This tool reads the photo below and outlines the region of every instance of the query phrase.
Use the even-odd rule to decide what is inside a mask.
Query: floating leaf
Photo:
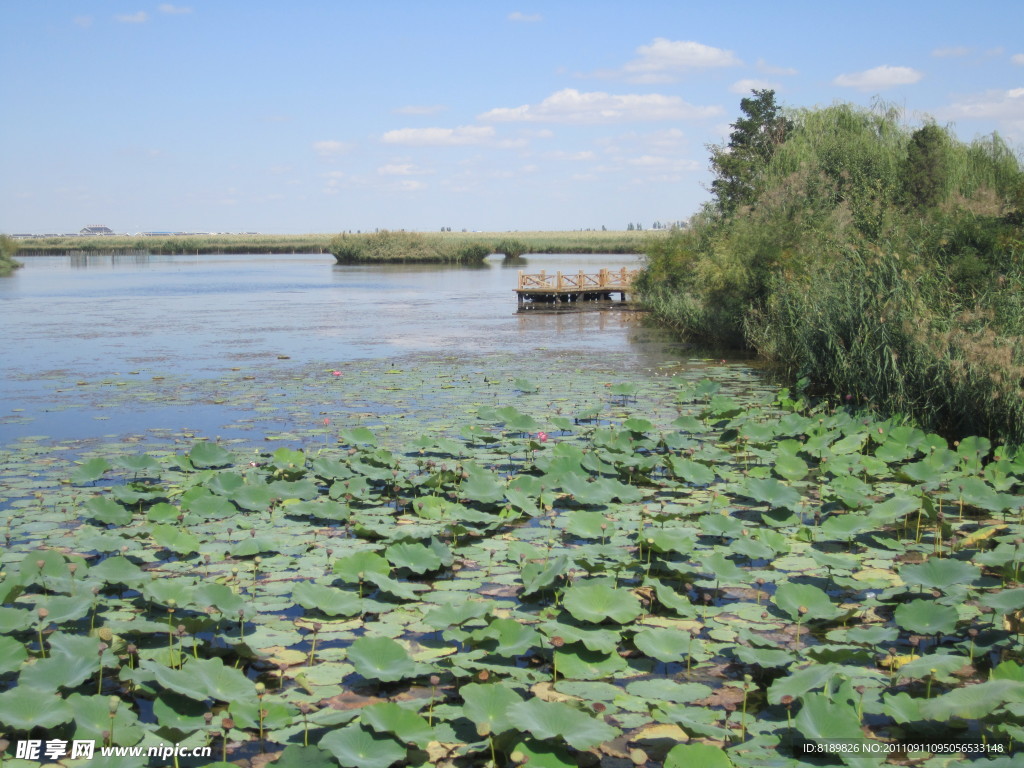
[[[604,581],[596,581],[587,583],[578,583],[566,590],[563,599],[564,608],[577,620],[599,623],[609,619],[619,623],[626,623],[636,618],[642,611],[639,601],[631,592],[614,588]]]
[[[586,749],[617,737],[619,730],[605,723],[564,703],[542,701],[536,698],[512,705],[509,709],[509,718],[513,725],[522,730],[530,733],[538,739],[548,739],[559,738],[576,749]]]
[[[361,676],[371,681],[391,682],[419,675],[419,667],[409,656],[404,647],[394,640],[384,637],[373,637],[363,636],[354,641],[348,651],[348,658]]]
[[[333,754],[339,763],[346,768],[387,768],[407,756],[407,749],[392,737],[379,734],[361,725],[351,725],[330,732],[319,742],[319,747]]]
[[[959,617],[956,608],[939,604],[929,600],[918,599],[907,603],[899,604],[894,613],[894,619],[899,626],[912,632],[929,635],[933,635],[938,633],[949,634],[954,632]]]

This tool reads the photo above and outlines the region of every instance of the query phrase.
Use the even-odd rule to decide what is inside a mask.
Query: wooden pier
[[[535,274],[526,274],[521,270],[518,274],[518,286],[516,291],[519,305],[531,303],[572,303],[584,301],[611,301],[613,294],[619,294],[619,302],[626,302],[633,281],[640,269],[623,268],[616,270],[602,269],[596,274],[588,274],[581,270],[577,273],[564,273],[560,271],[549,275],[545,270]]]

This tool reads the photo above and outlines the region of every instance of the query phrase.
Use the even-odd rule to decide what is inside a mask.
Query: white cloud
[[[1012,62],[1017,65],[1024,65],[1024,53],[1016,54],[1011,57]]]
[[[652,43],[636,48],[638,57],[624,65],[622,73],[628,77],[648,82],[670,80],[673,75],[686,70],[734,66],[742,64],[733,52],[691,41],[674,41],[663,38],[656,38]]]
[[[747,78],[736,81],[730,86],[729,90],[734,93],[743,95],[747,95],[754,90],[777,90],[781,87],[776,83],[761,79]]]
[[[970,48],[963,46],[951,46],[949,47],[937,48],[931,51],[931,56],[941,58],[952,57],[960,57],[968,55],[971,51]]]
[[[433,171],[421,168],[410,163],[390,163],[379,167],[376,172],[381,175],[392,176],[401,176],[424,175],[432,174]]]
[[[1004,120],[1014,124],[1024,125],[1024,87],[1007,90],[992,90],[953,104],[941,111],[942,118],[963,119]]]
[[[756,63],[756,67],[761,73],[780,76],[792,76],[798,74],[798,70],[794,68],[773,66],[766,63],[764,59],[758,59]]]
[[[352,149],[352,145],[347,143],[335,140],[323,140],[312,143],[312,148],[317,155],[326,158],[335,157],[345,153]]]
[[[511,21],[532,23],[541,21],[543,17],[539,14],[526,14],[516,11],[509,14],[507,18]]]
[[[884,65],[866,71],[839,75],[832,81],[836,85],[856,88],[863,91],[879,90],[901,85],[906,85],[915,83],[922,79],[924,73],[908,67],[896,67]]]
[[[124,23],[143,23],[147,21],[149,17],[145,11],[139,11],[139,12],[132,14],[115,15],[115,19],[119,22]]]
[[[192,8],[183,6],[175,6],[169,3],[165,3],[158,6],[159,11],[166,14],[187,14],[192,12]]]
[[[721,113],[721,107],[700,107],[689,104],[678,97],[658,94],[628,94],[620,95],[597,92],[584,93],[574,89],[564,89],[553,94],[537,104],[508,108],[495,108],[481,115],[480,119],[501,122],[605,123],[626,121],[683,120],[709,117]]]
[[[383,134],[381,138],[382,143],[418,146],[462,146],[486,143],[493,139],[495,132],[491,126],[461,126],[454,128],[406,128],[389,131]]]
[[[396,186],[400,191],[413,192],[426,188],[426,183],[416,180],[406,179],[397,183]]]
[[[441,105],[408,105],[394,109],[393,111],[395,114],[418,115],[433,115],[442,111],[446,108]]]
[[[80,27],[84,28],[88,28],[92,26],[93,22],[93,17],[89,16],[77,16],[74,20],[74,24]]]

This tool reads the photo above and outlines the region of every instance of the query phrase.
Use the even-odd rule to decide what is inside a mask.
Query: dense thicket
[[[789,113],[784,137],[762,160],[746,164],[741,201],[727,194],[736,188],[722,174],[734,146],[714,147],[713,166],[719,173],[714,198],[686,229],[653,246],[640,284],[641,296],[660,318],[691,337],[719,343],[750,346],[795,378],[803,377],[823,390],[894,413],[906,413],[927,426],[953,433],[983,433],[1017,442],[1024,440],[1024,227],[1024,176],[1018,156],[996,135],[963,144],[946,128],[931,123],[915,128],[904,125],[898,111],[841,105]],[[744,129],[764,132],[755,120]],[[762,92],[756,94],[763,108],[767,93]]]

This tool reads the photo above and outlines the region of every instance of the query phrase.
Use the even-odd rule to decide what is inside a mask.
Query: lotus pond
[[[1021,641],[1024,453],[974,438],[957,443],[837,407],[815,406],[769,387],[750,370],[690,360],[626,377],[624,359],[561,353],[528,365],[515,356],[343,363],[223,379],[217,396],[231,403],[247,397],[257,417],[231,437],[201,439],[185,429],[90,441],[15,440],[2,452],[6,517],[0,586],[0,720],[11,766],[33,764],[10,756],[19,738],[95,739],[99,745],[211,745],[215,759],[179,765],[361,766],[658,766],[879,765],[880,758],[851,755],[810,761],[794,751],[805,738],[867,738],[894,745],[949,741],[1001,749],[1002,757],[893,751],[892,764],[1012,766],[1024,731],[1024,648]],[[145,766],[147,758],[97,758],[88,765]]]

